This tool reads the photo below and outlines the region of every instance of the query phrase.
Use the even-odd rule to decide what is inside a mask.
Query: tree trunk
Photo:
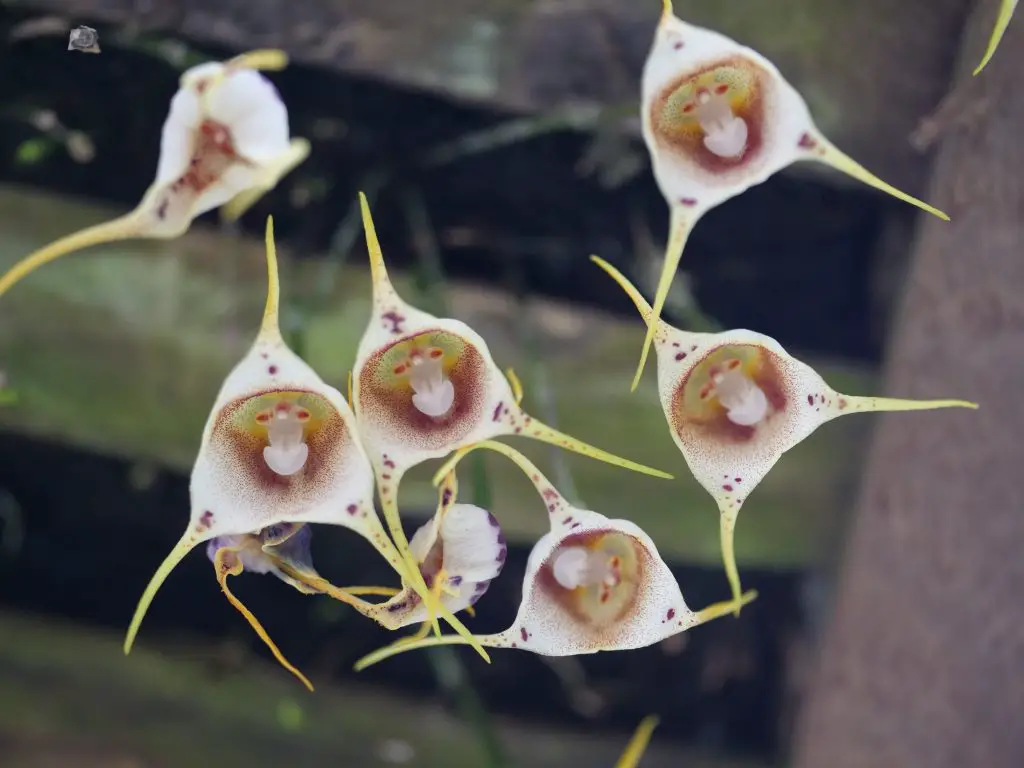
[[[960,396],[980,402],[981,410],[887,416],[879,424],[843,566],[831,625],[826,632],[818,673],[808,693],[796,735],[796,767],[801,768],[1018,768],[1024,764],[1024,601],[1024,507],[1019,482],[1024,465],[1024,239],[1024,91],[1018,85],[1024,66],[1024,18],[1015,18],[989,68],[978,79],[969,77],[991,28],[994,3],[983,3],[970,22],[960,69],[958,107],[937,156],[929,199],[952,215],[952,224],[923,218],[901,313],[896,319],[887,371],[888,393],[908,397]]]

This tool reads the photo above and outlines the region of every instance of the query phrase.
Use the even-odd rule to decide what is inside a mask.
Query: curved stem
[[[630,390],[635,391],[638,387],[657,328],[665,304],[689,234],[694,223],[680,206],[672,205],[670,217],[670,235],[650,317],[647,321],[647,327],[640,360]]]
[[[734,601],[739,601],[742,596],[741,582],[734,550],[735,527],[739,509],[720,512],[720,544],[724,566]],[[739,616],[741,604],[737,603],[734,615]]]

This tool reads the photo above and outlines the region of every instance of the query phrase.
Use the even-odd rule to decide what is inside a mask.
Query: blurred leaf
[[[55,146],[55,142],[51,139],[47,137],[40,136],[29,139],[25,141],[16,149],[14,158],[16,165],[33,165],[38,163],[51,154]]]
[[[303,710],[297,702],[289,698],[279,700],[277,707],[277,719],[282,729],[288,732],[294,733],[302,730],[305,718]]]

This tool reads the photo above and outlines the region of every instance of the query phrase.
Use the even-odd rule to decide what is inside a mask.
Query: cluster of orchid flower
[[[206,424],[190,483],[191,515],[186,531],[144,591],[124,644],[128,653],[149,604],[171,570],[194,548],[204,543],[225,596],[243,613],[281,663],[308,685],[228,588],[227,577],[245,572],[273,573],[302,593],[329,595],[393,631],[419,623],[422,629],[359,660],[359,669],[403,651],[446,644],[471,645],[487,660],[487,648],[516,648],[546,655],[569,655],[644,647],[722,615],[737,614],[756,594],[742,591],[732,545],[739,508],[782,455],[828,420],[850,413],[977,406],[960,400],[921,401],[842,395],[770,337],[748,330],[693,334],[670,326],[659,317],[689,232],[704,213],[797,160],[818,160],[946,220],[945,214],[887,185],[834,147],[817,129],[801,96],[763,56],[715,32],[681,22],[667,0],[642,77],[643,132],[657,182],[671,209],[671,229],[664,268],[652,307],[615,267],[592,257],[630,296],[648,328],[634,390],[652,343],[656,353],[660,399],[670,432],[690,471],[718,504],[723,558],[732,598],[694,612],[650,537],[629,521],[574,507],[522,453],[495,438],[516,435],[550,443],[620,467],[668,479],[673,476],[623,459],[554,430],[523,411],[519,382],[497,366],[484,339],[462,321],[432,316],[400,299],[389,279],[366,199],[360,196],[372,278],[372,312],[356,354],[347,400],[286,345],[278,326],[279,288],[272,222],[267,223],[268,294],[262,324],[253,346],[225,379]],[[157,178],[136,210],[112,222],[75,233],[29,256],[0,278],[0,294],[37,267],[73,250],[121,238],[178,236],[197,215],[217,207],[234,219],[308,155],[308,142],[289,138],[287,110],[262,70],[282,68],[286,58],[278,51],[256,51],[225,62],[200,65],[184,73],[164,127]],[[472,635],[455,614],[468,612],[502,570],[507,550],[498,520],[485,509],[457,502],[456,465],[476,448],[496,451],[517,464],[533,483],[551,527],[529,554],[519,610],[510,628],[496,634]],[[311,523],[345,526],[366,538],[396,571],[398,587],[336,587],[312,567]],[[407,540],[398,507],[399,484],[405,472],[425,461],[447,458],[434,477],[440,499],[433,517]],[[1016,2],[1005,2],[1000,24],[1008,20]],[[441,634],[440,619],[454,627],[455,634]],[[373,504],[376,488],[384,523]]]

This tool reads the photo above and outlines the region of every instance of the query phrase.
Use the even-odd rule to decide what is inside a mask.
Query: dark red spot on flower
[[[681,361],[687,358],[687,352],[678,352],[675,356],[675,361]]]
[[[278,371],[278,367],[275,365],[270,365],[268,368],[268,373],[271,375],[276,375]]]
[[[670,620],[674,619],[676,614],[676,610],[673,608],[669,608],[666,615],[666,620]]]
[[[492,415],[492,421],[497,422],[500,418],[502,414],[503,403],[499,402],[495,408]]]
[[[801,136],[798,142],[798,147],[805,149],[814,149],[818,144],[817,140],[808,132],[804,132]]]
[[[212,511],[206,509],[202,514],[199,520],[199,525],[201,528],[208,529],[212,526],[214,518]]]
[[[405,321],[405,317],[394,311],[390,311],[383,314],[382,319],[390,324],[389,332],[393,334],[399,334],[403,332],[402,325]]]
[[[680,204],[687,207],[691,207],[695,206],[698,202],[696,198],[688,197],[684,197],[679,200]]]
[[[347,510],[348,514],[352,515],[356,514],[358,508],[356,504],[352,503],[347,506]]]
[[[527,629],[523,626],[520,631],[521,639],[522,637],[523,642],[527,642],[529,635]]]
[[[722,487],[725,491],[730,492],[734,491],[733,490],[733,486],[729,484],[724,484]]]
[[[383,455],[383,462],[384,466],[389,468],[394,469],[396,465],[393,461],[389,459],[387,455]]]

